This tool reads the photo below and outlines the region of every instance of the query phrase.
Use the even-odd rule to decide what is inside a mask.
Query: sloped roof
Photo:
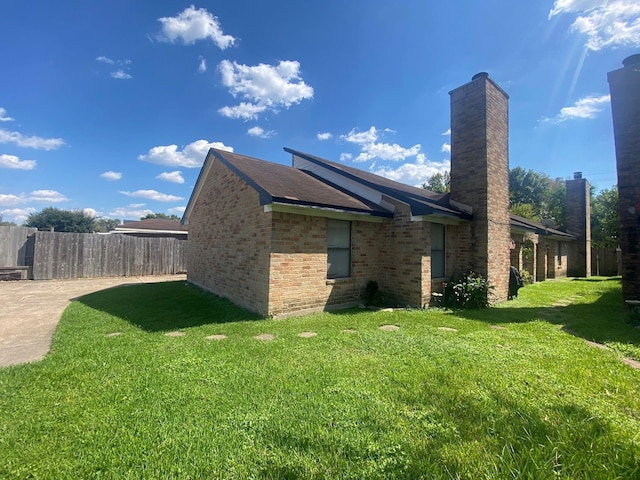
[[[309,154],[288,148],[284,148],[285,151],[328,169],[360,184],[378,191],[385,195],[398,200],[409,205],[414,216],[429,215],[437,214],[456,217],[463,219],[470,219],[471,215],[466,211],[451,204],[449,194],[440,194],[421,188],[408,185],[365,171],[334,162]]]
[[[188,222],[188,217],[212,162],[219,161],[239,176],[259,194],[260,205],[281,204],[294,206],[324,208],[383,217],[392,217],[392,213],[384,208],[327,182],[322,181],[300,170],[287,166],[217,149],[210,149],[202,171],[188,205],[183,222]]]
[[[133,233],[138,232],[161,233],[188,233],[188,227],[176,220],[152,218],[131,222],[127,222],[116,227],[114,231],[116,233]]]
[[[560,239],[575,240],[576,236],[551,227],[546,227],[542,224],[521,216],[511,215],[511,227],[542,235],[553,236]]]

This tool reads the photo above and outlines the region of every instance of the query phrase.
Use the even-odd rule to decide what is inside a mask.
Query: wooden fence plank
[[[186,271],[186,240],[179,240],[171,238],[145,238],[114,234],[110,235],[85,234],[50,232],[37,232],[35,236],[33,270],[33,278],[39,280],[75,278],[110,277],[148,275],[160,275],[176,273],[176,265],[180,265],[181,271]]]

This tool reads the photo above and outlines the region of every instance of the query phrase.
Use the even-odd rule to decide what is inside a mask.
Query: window
[[[327,278],[332,279],[350,277],[351,257],[350,259],[351,241],[351,222],[348,221],[334,220],[329,219],[328,222]]]
[[[445,277],[445,225],[436,223],[431,223],[431,278],[440,278]]]

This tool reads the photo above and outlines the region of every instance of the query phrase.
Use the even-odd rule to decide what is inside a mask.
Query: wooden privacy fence
[[[611,276],[621,275],[621,252],[619,248],[611,247],[603,247],[601,248],[592,248],[591,253],[591,271],[592,275]]]
[[[0,267],[6,267],[27,266],[26,249],[28,238],[38,230],[35,228],[12,226],[0,226]]]
[[[118,234],[106,235],[50,232],[36,232],[28,238],[23,234],[23,243],[17,249],[12,246],[12,251],[20,251],[25,265],[29,267],[29,279],[38,280],[149,275],[158,275],[182,273],[186,272],[186,240],[171,238],[144,238]],[[5,242],[3,236],[0,251],[9,250],[10,241]]]

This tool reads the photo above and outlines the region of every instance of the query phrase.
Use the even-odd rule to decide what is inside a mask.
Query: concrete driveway
[[[185,280],[187,275],[176,275],[106,278],[41,281],[0,281],[0,367],[13,365],[40,360],[48,353],[55,329],[62,313],[72,300],[81,296],[101,290],[118,286],[135,284]]]

